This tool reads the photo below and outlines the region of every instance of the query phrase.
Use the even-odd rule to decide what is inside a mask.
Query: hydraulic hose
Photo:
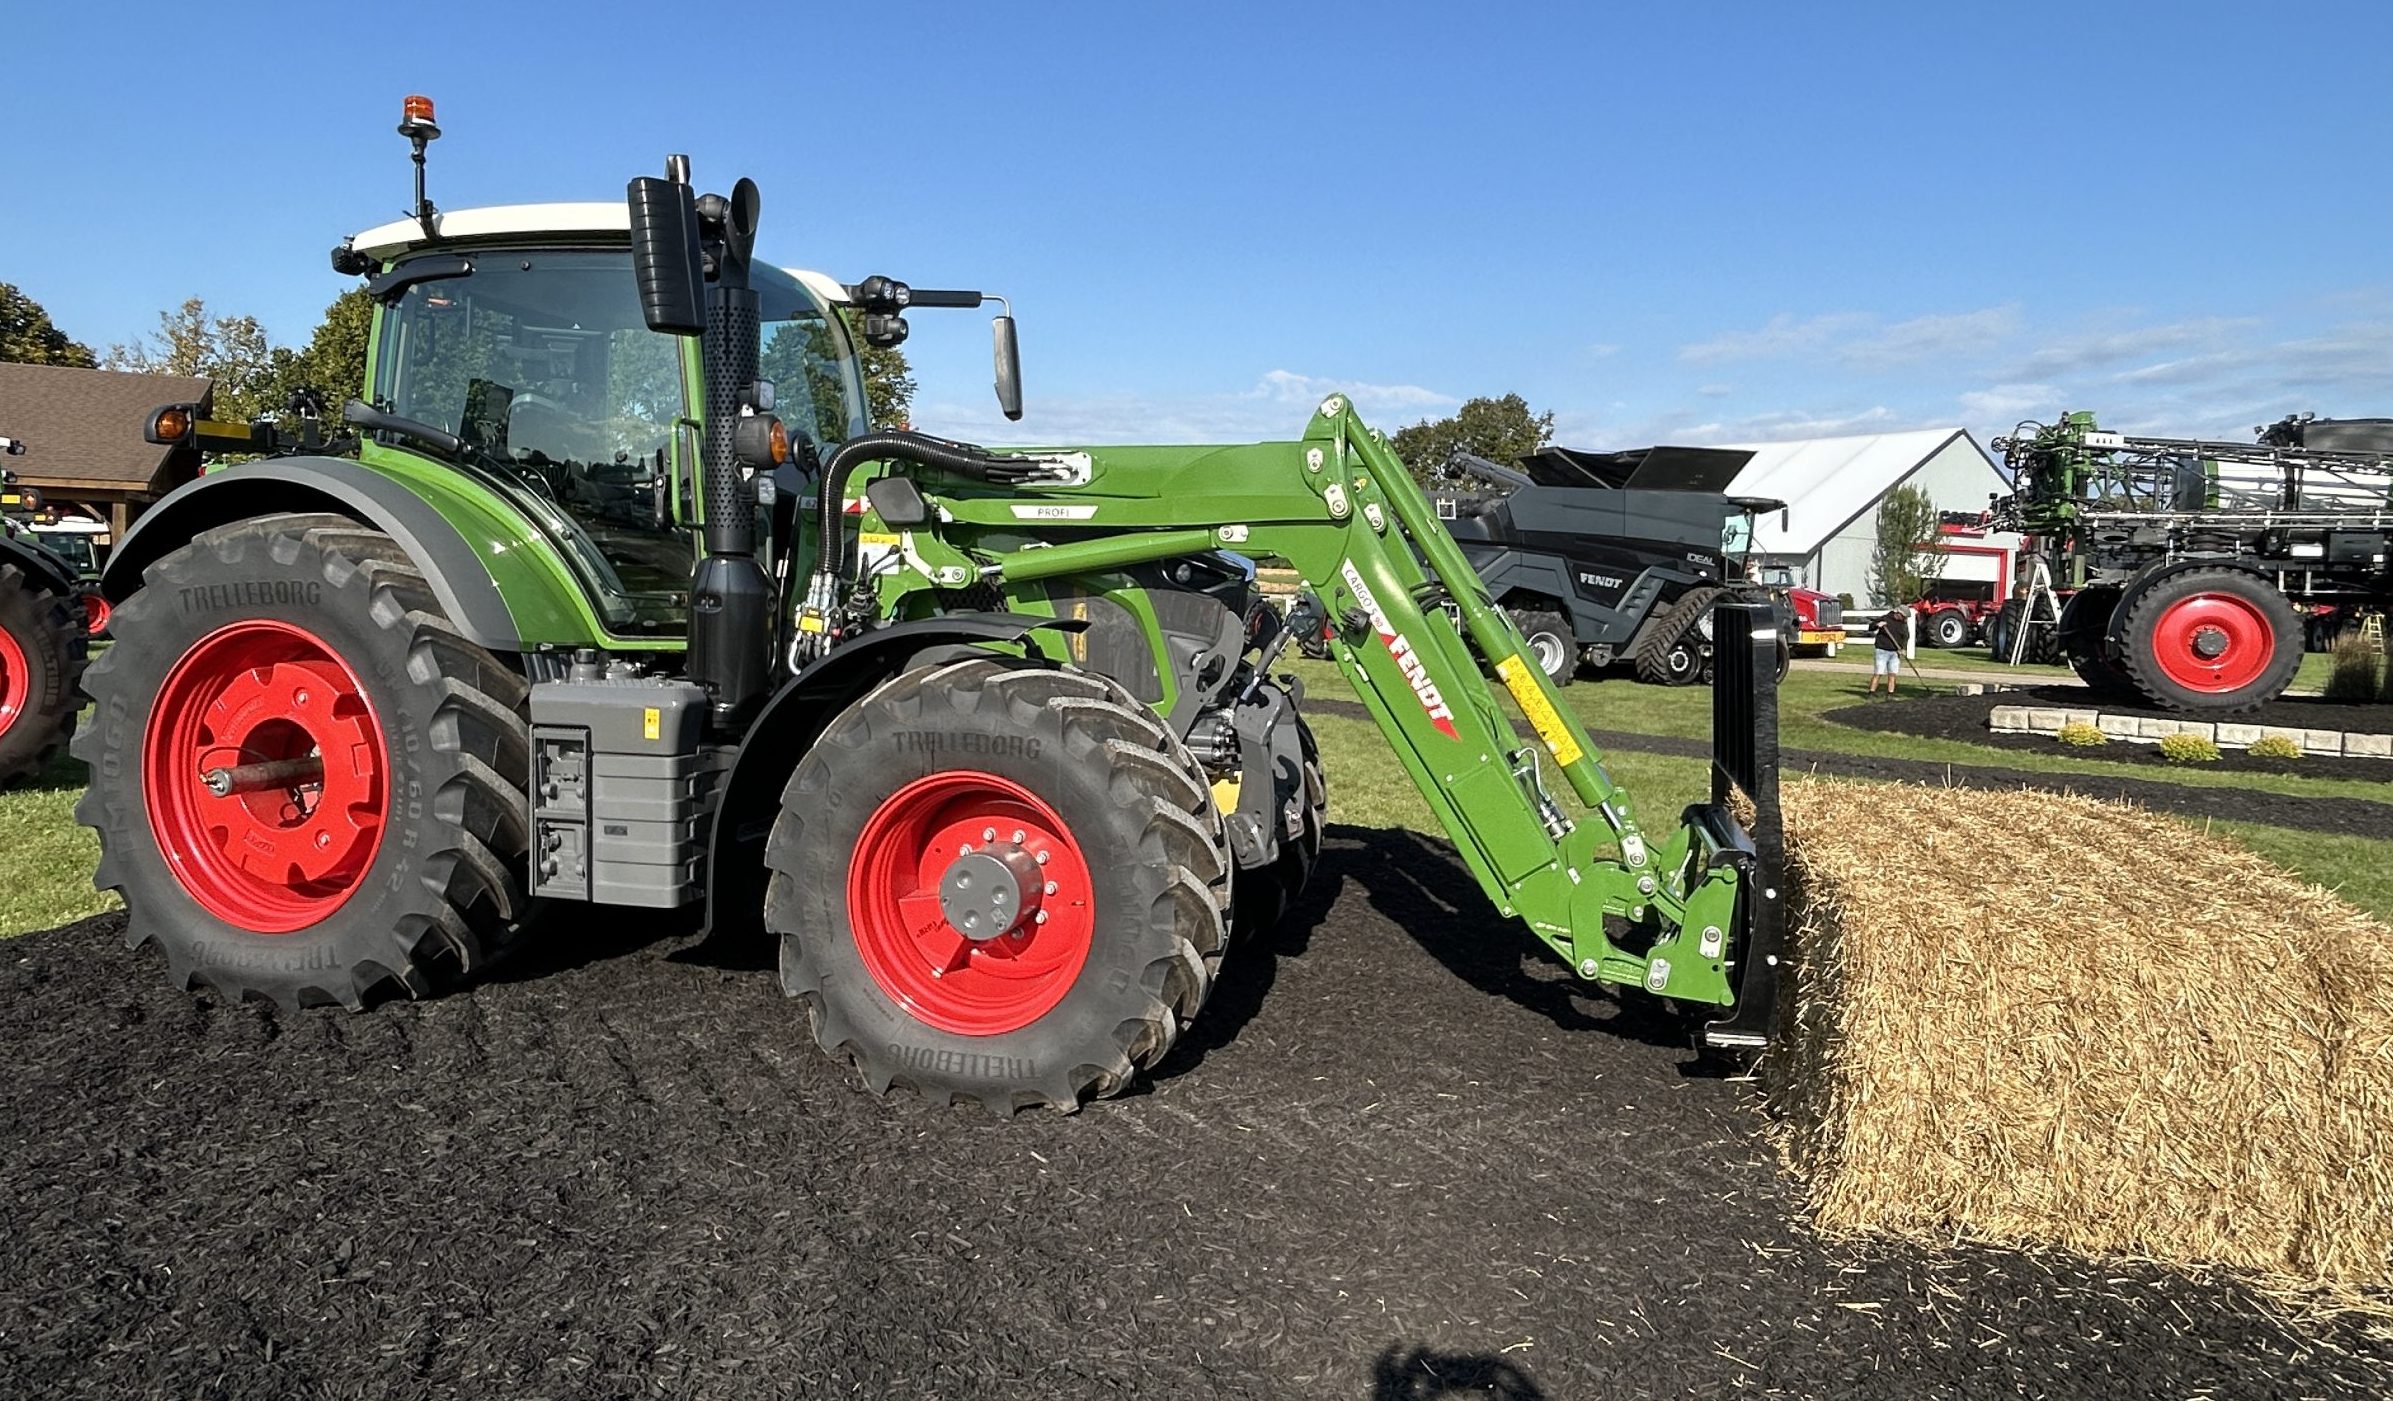
[[[821,545],[820,568],[845,582],[853,579],[853,566],[842,543],[846,483],[856,467],[868,461],[899,460],[942,469],[980,480],[1008,482],[1021,481],[1048,467],[1038,460],[993,453],[981,447],[902,430],[888,430],[864,434],[841,443],[825,461],[818,507]]]

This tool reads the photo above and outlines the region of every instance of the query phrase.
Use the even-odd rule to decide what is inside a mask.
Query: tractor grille
[[[1835,629],[1843,626],[1843,605],[1835,599],[1825,599],[1817,604],[1817,623],[1821,629]]]

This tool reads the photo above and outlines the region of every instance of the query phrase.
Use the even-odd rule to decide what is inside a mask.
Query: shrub
[[[2280,734],[2268,734],[2251,744],[2246,751],[2251,757],[2274,759],[2300,759],[2304,752],[2300,744],[2288,736]]]
[[[2214,741],[2198,734],[2178,733],[2162,737],[2158,746],[2163,757],[2173,763],[2202,763],[2215,762],[2220,759],[2220,752]]]
[[[2376,700],[2380,693],[2380,651],[2362,637],[2356,629],[2348,629],[2336,638],[2332,651],[2332,669],[2324,688],[2324,698],[2330,701],[2365,703]]]
[[[2056,733],[2056,737],[2062,744],[2078,747],[2093,747],[2107,743],[2109,738],[2097,725],[2080,720],[2063,725]]]

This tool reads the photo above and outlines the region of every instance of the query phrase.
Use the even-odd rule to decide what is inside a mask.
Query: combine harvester
[[[1432,501],[1495,600],[1506,609],[1549,678],[1567,685],[1581,664],[1598,669],[1625,660],[1646,683],[1680,686],[1713,678],[1713,611],[1724,600],[1776,605],[1781,637],[1775,667],[1781,677],[1796,646],[1824,647],[1831,655],[1843,639],[1841,606],[1835,598],[1793,583],[1748,580],[1745,560],[1732,561],[1725,543],[1733,518],[1746,516],[1742,540],[1752,541],[1751,517],[1784,509],[1783,501],[1724,494],[1753,453],[1741,450],[1661,446],[1610,454],[1547,448],[1523,458],[1517,469],[1463,452],[1449,466],[1485,484],[1485,491],[1434,491]]]
[[[1996,658],[2016,663],[2064,658],[2089,686],[2173,710],[2230,713],[2255,709],[2284,693],[2306,650],[2302,607],[2356,611],[2393,608],[2393,419],[2322,421],[2299,415],[2260,430],[2255,444],[2135,437],[2102,430],[2091,413],[2075,412],[2049,427],[2031,423],[1996,441],[2016,490],[1994,504],[1994,524],[2036,537],[2026,596],[2006,603],[1990,631]]]
[[[79,815],[103,844],[97,883],[124,895],[132,944],[157,943],[174,981],[240,997],[362,1006],[379,987],[419,996],[483,967],[522,934],[536,902],[650,911],[704,905],[714,935],[777,938],[782,986],[866,1084],[1011,1111],[1117,1092],[1161,1059],[1201,1010],[1235,929],[1268,926],[1307,879],[1321,846],[1325,785],[1293,684],[1272,669],[1295,634],[1256,594],[1249,555],[1285,560],[1324,604],[1336,663],[1490,900],[1581,976],[1707,1012],[1696,1043],[1732,1054],[1761,1047],[1773,1019],[1783,918],[1771,619],[1767,606],[1720,606],[1714,793],[1670,824],[1643,821],[1386,443],[1333,394],[1293,443],[1000,450],[870,427],[849,325],[894,344],[910,307],[980,307],[989,296],[787,271],[756,258],[757,187],[699,196],[678,156],[615,203],[436,212],[421,190],[432,104],[410,97],[403,126],[417,155],[417,215],[343,243],[335,267],[365,277],[376,305],[366,397],[345,405],[345,431],[199,422],[189,405],[160,411],[153,437],[264,455],[177,489],[117,545],[104,578],[116,641],[87,678],[99,717],[76,745],[94,773]],[[1021,413],[1011,313],[995,320],[998,399]],[[1730,814],[1732,783],[1754,803],[1749,829]],[[1516,732],[1498,687],[1536,732]]]
[[[72,733],[81,704],[77,688],[87,654],[82,585],[68,563],[40,545],[29,524],[42,505],[38,493],[18,485],[15,474],[0,467],[0,789],[39,774]],[[26,454],[24,441],[0,436],[0,462]]]

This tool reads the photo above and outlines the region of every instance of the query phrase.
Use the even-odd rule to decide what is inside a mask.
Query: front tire
[[[77,692],[87,653],[80,613],[72,600],[37,587],[24,572],[12,565],[0,564],[0,790],[40,775],[73,733],[81,703]]]
[[[910,1089],[936,1101],[973,1101],[1002,1116],[1039,1104],[1072,1111],[1084,1097],[1113,1095],[1162,1058],[1206,999],[1225,944],[1233,859],[1204,773],[1142,704],[1103,677],[1025,663],[976,658],[906,673],[835,719],[795,770],[768,843],[765,925],[780,936],[782,987],[803,1004],[823,1048],[850,1061],[873,1092]]]
[[[211,530],[158,561],[111,621],[116,641],[87,677],[98,719],[74,744],[93,776],[76,816],[103,844],[95,886],[120,892],[128,908],[128,944],[158,943],[177,986],[207,984],[232,1001],[257,996],[287,1006],[332,1002],[356,1009],[385,982],[418,997],[493,957],[524,908],[523,873],[528,843],[526,690],[522,679],[451,626],[421,574],[391,539],[338,517],[278,515]],[[276,765],[272,781],[218,795],[213,782]]]

